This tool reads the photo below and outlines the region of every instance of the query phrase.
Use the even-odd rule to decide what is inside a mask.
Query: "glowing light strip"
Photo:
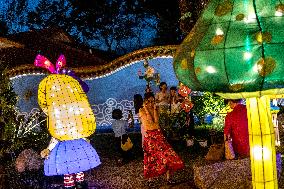
[[[18,79],[19,78],[28,76],[33,75],[47,75],[43,73],[29,73],[27,74],[17,75],[13,77],[8,78],[11,80]]]
[[[83,80],[89,80],[98,79],[102,78],[107,77],[115,73],[128,67],[132,65],[140,62],[146,59],[145,57],[145,59],[137,60],[126,65],[120,67],[108,73],[104,74],[100,76],[86,78]],[[170,56],[162,56],[149,59],[152,60],[160,58],[173,58],[173,57],[169,55]]]

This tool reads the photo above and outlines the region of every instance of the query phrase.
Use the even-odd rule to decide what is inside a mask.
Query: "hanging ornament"
[[[193,107],[193,103],[187,98],[182,102],[181,107],[184,111],[188,113]]]
[[[189,95],[191,91],[192,90],[187,87],[188,86],[183,85],[179,88],[178,92],[181,96],[185,97],[189,97],[187,96]]]
[[[275,60],[271,57],[267,57],[265,58],[261,58],[257,63],[258,71],[259,75],[263,76],[263,77],[268,75],[272,73],[276,66],[276,64]]]
[[[143,64],[144,68],[146,69],[143,75],[142,72],[139,68],[138,73],[139,80],[140,79],[145,79],[147,83],[147,85],[150,85],[152,80],[153,81],[157,84],[155,85],[159,85],[160,81],[160,74],[158,73],[156,73],[155,69],[149,65],[149,63],[146,59]]]

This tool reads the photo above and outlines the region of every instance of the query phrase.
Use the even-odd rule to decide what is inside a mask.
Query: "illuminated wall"
[[[138,93],[143,95],[146,84],[146,81],[139,79],[137,74],[140,69],[142,73],[146,70],[143,66],[143,60],[138,62],[134,62],[128,66],[113,71],[113,72],[98,78],[89,78],[84,81],[89,85],[90,89],[87,95],[94,111],[97,121],[97,129],[106,129],[110,128],[111,114],[112,109],[119,108],[124,111],[124,115],[126,118],[128,110],[133,110],[133,95]],[[29,75],[25,76],[12,78],[12,83],[15,91],[19,97],[18,106],[20,112],[29,112],[34,108],[38,108],[37,97],[37,88],[40,81],[46,76],[42,75]],[[173,59],[169,57],[157,58],[149,60],[149,64],[158,72],[160,73],[161,81],[167,82],[169,87],[178,85],[178,81],[174,73],[172,63]],[[158,86],[153,85],[153,90],[158,92]]]

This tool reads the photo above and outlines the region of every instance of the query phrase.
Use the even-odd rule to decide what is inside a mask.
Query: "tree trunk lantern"
[[[174,59],[174,67],[177,78],[183,83],[195,91],[208,91],[213,92],[225,98],[233,99],[246,98],[249,125],[252,181],[254,188],[265,188],[269,189],[278,188],[277,180],[275,142],[274,128],[272,122],[270,108],[270,95],[284,94],[284,83],[283,79],[284,67],[284,19],[283,15],[284,11],[284,4],[276,0],[211,0],[194,27],[185,39],[178,49]]]

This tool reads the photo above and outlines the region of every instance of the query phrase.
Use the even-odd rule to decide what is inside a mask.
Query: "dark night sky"
[[[154,18],[147,20],[153,25],[150,27],[144,27],[141,33],[141,38],[140,40],[134,39],[128,39],[122,42],[122,46],[124,45],[125,47],[131,49],[128,51],[132,52],[132,47],[135,51],[135,44],[139,42],[140,43],[142,44],[142,47],[153,46],[155,46],[155,44],[150,44],[152,43],[157,31],[153,27],[157,24],[157,22]],[[9,33],[13,33],[29,31],[29,27],[23,24],[19,24],[22,20],[22,18],[21,18],[10,20],[7,12],[8,6],[8,4],[12,2],[14,0],[0,0],[0,19],[5,21],[7,24],[9,29]],[[156,0],[154,1],[148,1],[150,6],[160,10],[160,14],[164,14],[168,16],[166,17],[172,17],[168,15],[175,14],[173,11],[169,11],[169,7],[173,7],[174,4],[178,9],[178,1],[166,1]],[[86,43],[94,48],[97,48],[103,50],[107,50],[107,46],[103,44],[102,40],[95,39],[91,40],[89,39]],[[34,11],[36,6],[39,4],[39,0],[27,0],[27,10],[30,11]],[[56,0],[46,0],[49,2],[56,2]],[[140,26],[137,26],[137,32],[140,28],[141,30]],[[79,39],[82,38],[80,35],[77,35]],[[114,41],[113,46],[117,45]],[[170,38],[165,37],[168,39]]]

